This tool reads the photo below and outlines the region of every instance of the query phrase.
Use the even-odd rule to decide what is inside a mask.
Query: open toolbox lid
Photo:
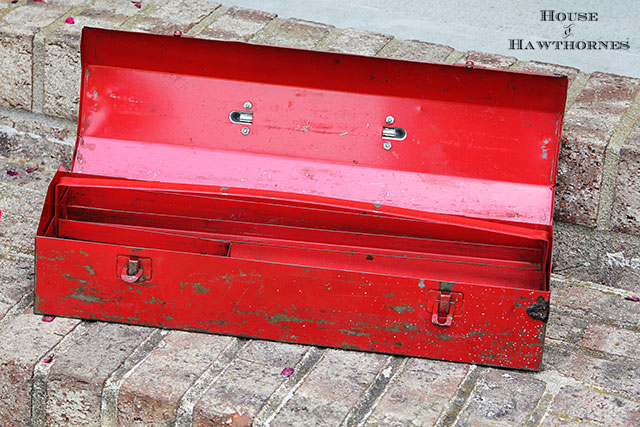
[[[555,179],[568,78],[455,66],[423,63],[208,40],[85,28],[82,37],[82,82],[78,136],[72,172],[153,181],[224,186],[335,198],[444,214],[538,225],[551,225]]]

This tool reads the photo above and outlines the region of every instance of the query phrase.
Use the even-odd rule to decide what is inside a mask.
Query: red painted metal
[[[211,332],[528,369],[539,369],[548,305],[554,187],[567,78],[222,42],[85,28],[82,41],[82,80],[79,130],[72,171],[59,170],[49,188],[36,240],[36,310],[42,313]]]

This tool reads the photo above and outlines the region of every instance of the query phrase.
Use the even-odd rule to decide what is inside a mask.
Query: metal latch
[[[463,294],[456,292],[432,290],[428,291],[427,306],[427,311],[432,313],[431,319],[432,323],[438,326],[448,327],[452,325],[454,316],[462,314],[462,310]]]
[[[147,258],[139,258],[136,256],[132,256],[118,255],[116,262],[116,275],[122,280],[127,283],[134,283],[142,281],[143,282],[151,279],[151,259]]]

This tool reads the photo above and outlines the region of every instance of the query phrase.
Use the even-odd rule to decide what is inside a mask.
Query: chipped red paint
[[[41,313],[219,333],[527,369],[540,369],[546,314],[542,300],[548,301],[553,195],[567,79],[561,78],[203,40],[85,29],[82,42],[83,76],[78,138],[72,172],[58,171],[49,188],[36,240],[36,310]],[[401,128],[407,135],[383,147],[382,126]],[[243,123],[234,123],[233,111],[247,113]]]

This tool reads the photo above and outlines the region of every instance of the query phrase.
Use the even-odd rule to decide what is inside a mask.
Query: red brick
[[[219,378],[197,404],[194,410],[193,425],[199,426],[221,425],[227,420],[239,415],[246,419],[253,419],[271,395],[287,378],[280,374],[285,367],[294,367],[308,349],[304,346],[264,341],[252,341],[238,356],[232,365],[228,368],[223,377]]]
[[[0,20],[0,69],[2,69],[2,78],[0,78],[0,105],[30,110],[32,101],[31,97],[33,75],[32,74],[33,64],[32,57],[34,36],[43,28],[53,22],[66,11],[82,3],[81,0],[63,0],[54,2],[34,2],[30,1],[23,5],[14,9]]]
[[[97,322],[90,325],[85,333],[77,337],[70,350],[63,354],[56,354],[49,374],[46,425],[65,425],[71,422],[78,425],[99,425],[101,413],[101,397],[104,384],[109,377],[152,331],[152,329],[119,324]]]
[[[329,350],[307,377],[304,382],[289,401],[284,406],[273,421],[273,425],[292,425],[300,420],[306,420],[307,425],[339,425],[364,391],[373,380],[388,356],[377,354],[365,353],[337,350]]]
[[[34,265],[33,258],[25,258],[16,256],[11,254],[7,254],[0,258],[0,320],[4,317],[8,310],[13,306],[33,288],[34,272]]]
[[[44,88],[44,112],[49,115],[76,120],[78,114],[81,76],[80,47],[80,37],[82,28],[86,26],[113,29],[140,12],[130,1],[115,2],[110,0],[96,0],[91,7],[74,16],[75,24],[62,26],[46,38],[45,45]]]
[[[33,254],[35,249],[35,240],[34,238],[37,227],[37,223],[32,219],[27,220],[18,216],[3,213],[2,220],[2,228],[0,231],[0,246],[8,249],[9,251],[29,255]]]
[[[576,351],[574,346],[559,345],[548,339],[545,345],[544,370],[555,371],[561,376],[575,379],[585,384],[619,392],[637,401],[640,397],[640,384],[637,380],[640,376],[640,361],[635,359],[621,358],[601,358],[593,356],[584,352]]]
[[[640,236],[640,121],[638,121],[627,138],[620,151],[620,161],[616,179],[614,200],[612,210],[611,224],[613,230],[633,234]],[[640,258],[637,267],[640,272]]]
[[[619,327],[624,328],[637,328],[637,319],[640,319],[640,303],[629,301],[618,295],[605,293],[598,290],[583,286],[566,282],[560,283],[552,281],[552,293],[551,302],[552,306],[551,317],[555,306],[570,313],[589,320],[600,323],[615,324]]]
[[[17,186],[23,189],[45,193],[56,170],[45,168],[40,168],[36,171],[32,173],[26,173],[25,168],[37,165],[37,163],[26,162],[22,162],[18,160],[11,160],[5,161],[0,159],[0,183],[12,186]],[[21,173],[16,176],[10,176],[5,172],[9,170]],[[30,218],[36,221],[37,218]]]
[[[404,369],[392,382],[365,424],[367,426],[409,426],[434,425],[469,370],[469,366],[432,360],[416,359],[409,359]]]
[[[638,291],[638,283],[640,283],[640,240],[626,234],[606,232],[590,229],[580,226],[560,222],[556,222],[554,229],[554,240],[553,263],[552,271],[572,278],[593,282],[612,287],[626,289],[633,292]]]
[[[468,400],[467,405],[459,415],[456,425],[463,426],[494,425],[498,424],[507,425],[523,425],[529,418],[535,409],[546,388],[546,384],[542,381],[527,375],[499,370],[491,369],[486,376],[480,378]]]
[[[175,30],[180,30],[185,34],[196,24],[220,6],[220,3],[215,3],[209,0],[173,0],[168,2],[158,9],[154,9],[132,28],[134,30],[154,33],[159,34],[173,34]]]
[[[256,35],[252,42],[263,44],[304,49],[312,49],[330,32],[333,27],[324,24],[295,19],[284,20],[271,31],[262,33]]]
[[[261,29],[277,16],[272,13],[235,7],[231,7],[208,27],[198,34],[198,38],[217,39],[244,41],[248,41]]]
[[[622,329],[611,326],[594,323],[588,325],[581,344],[585,347],[607,353],[634,358],[640,359],[640,332]]]
[[[475,66],[499,69],[508,69],[518,60],[514,57],[506,56],[495,54],[473,51],[469,51],[456,63],[460,64],[464,64],[469,61],[473,62]]]
[[[379,56],[397,59],[401,59],[414,61],[433,62],[443,62],[454,49],[447,46],[413,40],[404,41],[392,40],[380,51]]]
[[[177,331],[173,331],[152,351],[144,361],[123,384],[118,398],[118,421],[120,425],[127,426],[147,425],[151,422],[155,425],[170,425],[174,422],[179,400],[186,391],[210,364],[214,362],[220,353],[231,341],[231,337]]]
[[[345,53],[372,56],[377,54],[392,38],[388,35],[349,28],[347,29],[337,30],[328,35],[326,39],[321,44],[320,48],[323,50]]]
[[[567,76],[570,84],[574,81],[579,72],[578,69],[561,65],[547,63],[535,61],[529,61],[518,64],[517,70],[541,74],[563,75]]]
[[[574,103],[565,116],[562,143],[559,163],[555,210],[555,218],[561,220],[591,227],[595,226],[597,217],[605,150],[612,135],[621,118],[637,95],[640,90],[640,80],[611,74],[593,73]]]
[[[564,419],[579,421],[582,423],[591,423],[608,426],[627,426],[640,425],[640,404],[628,400],[594,391],[577,386],[563,386],[554,400],[550,408],[551,413]]]
[[[42,322],[42,316],[32,314],[30,307],[26,312],[15,319],[0,331],[0,340],[3,344],[0,349],[0,420],[3,426],[21,426],[28,425],[30,419],[32,375],[35,364],[42,358],[69,332],[76,326],[79,321],[71,319],[57,318],[52,322]]]

